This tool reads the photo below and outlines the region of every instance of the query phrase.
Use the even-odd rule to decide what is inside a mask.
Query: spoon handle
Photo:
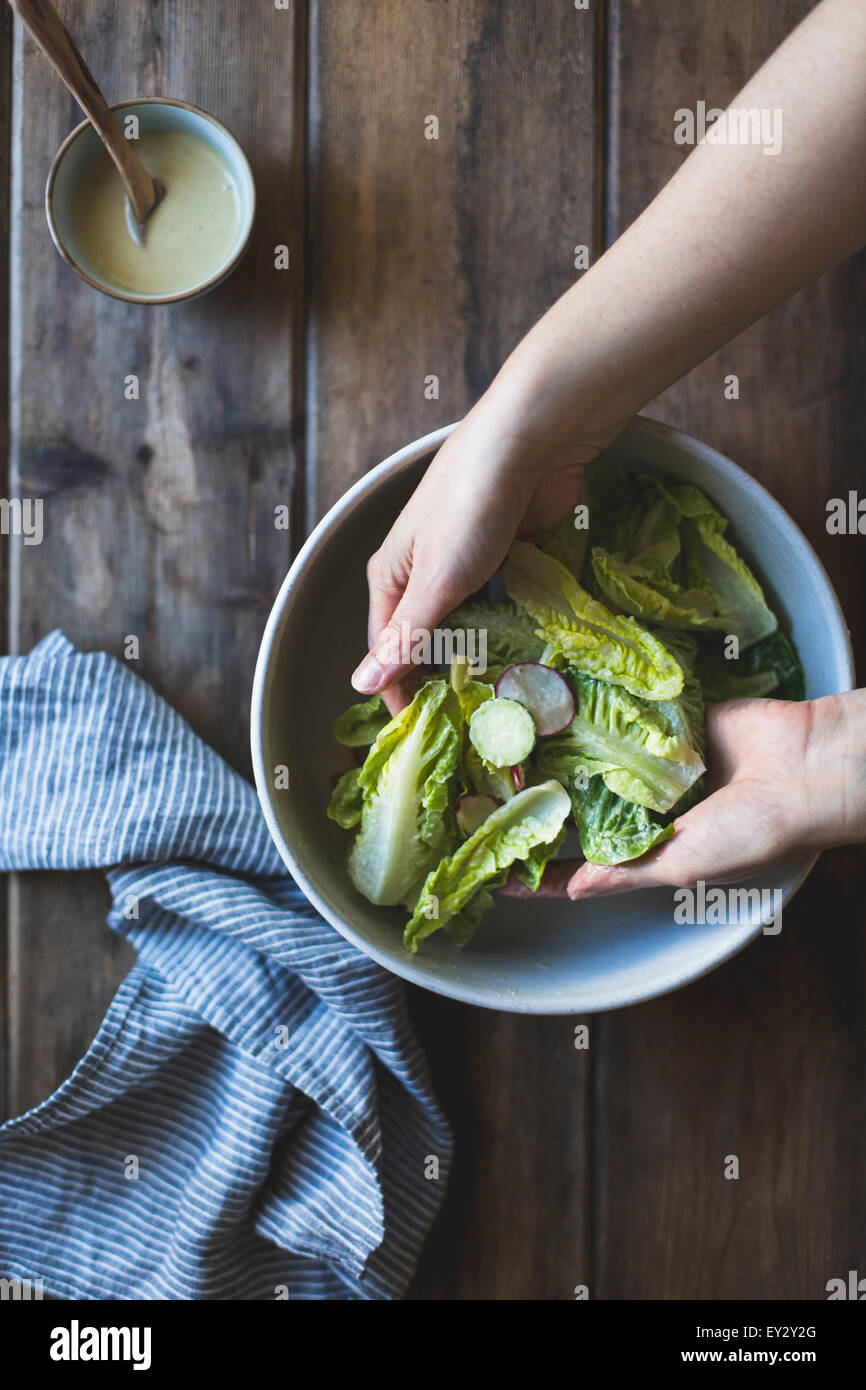
[[[87,115],[106,147],[122,178],[137,221],[143,225],[156,200],[153,180],[130,147],[115,117],[71,37],[50,0],[9,0],[12,6],[31,35]]]

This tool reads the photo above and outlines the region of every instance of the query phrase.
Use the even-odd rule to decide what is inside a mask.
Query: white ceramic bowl
[[[217,269],[170,294],[132,292],[106,279],[81,246],[72,212],[73,195],[84,173],[105,148],[90,122],[84,120],[66,138],[55,157],[47,180],[45,197],[46,213],[52,238],[61,255],[84,281],[107,295],[133,303],[164,304],[196,297],[212,290],[226,278],[241,260],[247,247],[255,216],[255,188],[251,169],[242,148],[226,127],[206,112],[185,102],[169,98],[137,98],[114,103],[111,108],[120,118],[132,114],[138,118],[140,134],[160,130],[180,131],[198,137],[222,156],[232,173],[239,193],[240,211],[238,231],[231,252]]]
[[[465,950],[454,948],[443,931],[430,936],[413,957],[401,947],[402,910],[369,905],[355,890],[343,866],[349,836],[325,816],[331,774],[346,767],[330,733],[334,718],[355,698],[348,679],[364,650],[366,603],[365,564],[453,425],[410,444],[367,474],[327,514],[301,550],[277,597],[262,640],[252,696],[252,749],[258,793],[266,819],[284,861],[312,903],[347,938],[389,970],[436,992],[492,1008],[539,1014],[579,1013],[616,1008],[663,994],[710,971],[763,931],[760,918],[725,926],[675,926],[672,889],[656,889],[588,902],[499,900]],[[764,582],[771,604],[794,640],[805,669],[808,698],[851,689],[854,679],[852,652],[844,618],[825,571],[804,536],[777,501],[738,466],[704,444],[656,422],[639,417],[606,453],[629,468],[653,467],[699,485],[731,519],[739,548]],[[787,905],[815,862],[802,859],[745,885],[781,889]],[[290,789],[275,791],[273,771],[278,764],[289,767]],[[782,941],[768,939],[766,949],[785,949]]]

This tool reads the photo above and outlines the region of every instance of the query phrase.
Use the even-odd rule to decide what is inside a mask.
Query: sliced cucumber
[[[485,762],[498,768],[522,762],[531,752],[536,739],[535,725],[530,713],[523,705],[512,699],[496,698],[480,705],[472,714],[469,724],[469,737],[476,750]]]

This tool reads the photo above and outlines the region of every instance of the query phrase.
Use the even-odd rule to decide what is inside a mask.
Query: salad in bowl
[[[447,617],[437,635],[438,668],[428,666],[412,701],[392,719],[381,696],[354,704],[335,721],[334,737],[360,760],[338,779],[327,814],[352,835],[345,864],[353,885],[371,904],[406,909],[403,943],[409,953],[440,928],[461,948],[471,941],[496,892],[512,876],[534,893],[572,828],[586,860],[608,866],[633,860],[674,835],[676,818],[705,794],[704,702],[751,696],[803,699],[806,685],[800,660],[756,578],[731,541],[728,520],[700,488],[659,471],[629,472],[611,460],[600,460],[586,469],[582,498],[542,543],[515,542],[502,569],[505,599],[468,601]]]

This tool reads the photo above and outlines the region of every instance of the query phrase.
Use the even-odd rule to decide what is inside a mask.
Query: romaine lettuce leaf
[[[360,747],[372,745],[380,732],[389,722],[391,717],[383,698],[379,693],[364,701],[353,704],[337,718],[333,727],[333,736],[338,743],[348,747]]]
[[[545,870],[550,860],[556,857],[566,837],[566,826],[564,825],[557,836],[552,842],[535,845],[522,860],[516,861],[514,870],[517,877],[533,892],[538,891]]]
[[[805,699],[805,679],[802,666],[791,641],[781,629],[741,653],[738,659],[725,659],[721,646],[705,647],[698,657],[698,673],[706,698],[711,701],[772,695],[776,698],[798,700]]]
[[[476,891],[463,908],[444,924],[445,931],[455,945],[461,947],[465,946],[475,933],[482,917],[495,903],[495,890],[503,885],[509,874],[506,868]]]
[[[650,496],[644,490],[645,509],[627,551],[628,557],[644,574],[660,581],[671,580],[675,566],[680,554],[680,545],[677,510],[666,497]]]
[[[355,767],[342,775],[333,791],[327,811],[328,816],[345,829],[353,828],[360,822],[363,806],[363,791],[360,785],[360,768]]]
[[[348,871],[358,891],[375,904],[395,904],[412,899],[431,868],[450,852],[459,839],[451,806],[454,800],[463,723],[458,698],[445,680],[430,680],[419,689],[411,703],[381,731],[356,779],[363,801],[359,831],[348,856]]]
[[[687,574],[692,584],[704,590],[713,601],[726,631],[738,636],[743,651],[777,629],[777,619],[768,606],[760,585],[746,564],[722,534],[726,521],[712,516],[702,516],[684,522],[683,539]]]
[[[683,631],[666,631],[662,634],[657,634],[664,643],[670,654],[676,658],[683,672],[683,688],[679,695],[671,700],[657,702],[653,707],[666,721],[671,732],[681,738],[697,753],[703,758],[705,750],[705,712],[702,688],[696,673],[696,665],[698,657],[698,643],[692,635]]]
[[[679,662],[683,670],[684,678],[683,690],[674,700],[657,702],[654,707],[666,721],[670,730],[685,741],[701,759],[705,761],[706,745],[705,710],[703,691],[695,672],[699,644],[690,633],[668,629],[663,636],[666,647]],[[680,815],[703,798],[705,792],[705,778],[701,775],[684,794],[671,810]]]
[[[600,458],[591,462],[584,470],[583,493],[589,509],[589,535],[593,544],[613,552],[626,553],[638,529],[645,504],[643,490],[635,476],[618,464]]]
[[[657,489],[679,512],[682,519],[681,538],[685,563],[685,582],[690,588],[702,590],[712,602],[714,613],[720,621],[712,625],[738,636],[742,648],[747,648],[776,630],[777,620],[768,606],[760,585],[749,568],[724,535],[728,521],[701,490],[692,485],[677,485],[666,479],[654,477],[649,479]]]
[[[477,673],[489,681],[492,668],[504,668],[514,663],[538,660],[544,645],[535,632],[533,623],[512,604],[504,603],[474,602],[470,600],[456,608],[443,622],[442,626],[452,631],[462,630],[486,633],[487,672]]]
[[[681,692],[684,677],[679,665],[660,642],[632,618],[614,614],[582,588],[563,564],[528,543],[515,542],[503,567],[503,577],[510,597],[534,620],[538,632],[553,653],[563,655],[571,666],[589,675],[620,685],[633,694],[652,700],[673,698]]]
[[[422,940],[470,907],[470,915],[475,910],[473,900],[478,892],[500,878],[516,859],[525,859],[536,846],[556,842],[570,809],[570,798],[556,780],[549,780],[524,790],[491,814],[467,841],[429,873],[422,888],[413,914],[405,929],[404,946],[414,953]]]
[[[573,787],[571,792],[573,812],[584,856],[588,861],[603,865],[614,865],[634,859],[674,835],[673,824],[663,824],[642,806],[627,801],[610,790],[600,775],[589,777],[586,789]]]
[[[546,776],[555,776],[570,790],[581,767],[589,774],[601,774],[607,787],[627,800],[659,812],[669,811],[705,771],[703,760],[685,739],[674,733],[655,705],[633,698],[624,689],[572,671],[571,682],[577,703],[574,721],[562,733],[541,741],[538,759],[539,770]]]
[[[574,526],[575,518],[573,512],[568,512],[551,531],[542,545],[543,553],[550,555],[571,572],[575,580],[579,580],[583,569],[586,554],[588,533],[586,528],[581,529]]]
[[[685,589],[666,577],[653,575],[643,570],[639,564],[594,546],[591,556],[593,574],[604,597],[621,610],[643,620],[686,629],[707,627],[722,630],[727,626],[726,620],[715,614],[709,595],[700,588]]]
[[[757,580],[726,538],[727,520],[699,488],[656,476],[642,476],[629,484],[629,527],[602,527],[602,539],[594,532],[591,566],[597,590],[615,607],[638,618],[680,628],[715,630],[736,634],[744,648],[772,632],[776,624]]]

